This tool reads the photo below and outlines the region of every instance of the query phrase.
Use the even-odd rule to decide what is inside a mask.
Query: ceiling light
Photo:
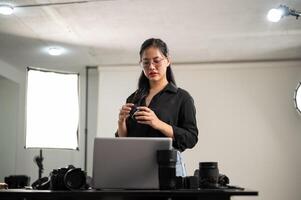
[[[282,18],[285,16],[290,16],[288,15],[295,16],[297,20],[298,18],[301,14],[301,12],[297,11],[293,9],[291,9],[287,6],[285,5],[281,5],[277,8],[270,9],[267,15],[268,20],[272,22],[277,22]]]
[[[53,56],[57,56],[61,55],[64,51],[64,49],[60,47],[49,47],[48,49],[48,53]]]
[[[281,19],[283,15],[283,11],[280,9],[271,9],[268,13],[267,17],[269,21],[273,22],[277,22]]]
[[[14,9],[12,6],[8,5],[0,5],[0,14],[5,15],[11,15],[13,13],[13,9]]]

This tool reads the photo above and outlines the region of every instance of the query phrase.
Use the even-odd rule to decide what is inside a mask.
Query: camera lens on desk
[[[200,162],[199,165],[199,178],[200,188],[218,188],[218,179],[219,175],[218,164],[217,162]]]
[[[55,169],[51,172],[50,181],[50,189],[53,190],[74,190],[84,188],[84,187],[86,183],[86,173],[79,168],[75,168],[75,167],[70,165],[66,168]]]
[[[175,150],[161,150],[157,151],[157,160],[159,167],[159,185],[160,189],[175,189],[176,187],[176,169],[177,155],[177,151]]]
[[[67,190],[67,189],[64,183],[64,177],[68,170],[67,168],[63,168],[59,169],[55,169],[51,172],[50,181],[50,186],[52,190]]]

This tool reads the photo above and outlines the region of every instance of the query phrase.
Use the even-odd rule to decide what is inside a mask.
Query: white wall
[[[127,66],[121,67],[99,67],[99,83],[98,90],[99,96],[98,103],[97,134],[98,136],[107,137],[115,137],[115,133],[117,129],[118,114],[121,107],[125,102],[127,97],[133,92],[137,86],[137,82],[139,75],[141,72],[139,68],[135,67]]]
[[[0,75],[4,77],[17,83],[22,83],[24,81],[24,77],[23,75],[24,73],[19,70],[18,70],[9,64],[5,62],[0,59]],[[25,69],[24,70],[25,72]]]
[[[194,169],[198,169],[198,161],[218,161],[220,172],[226,174],[230,178],[231,184],[249,188],[259,191],[259,197],[251,199],[278,200],[286,199],[299,200],[301,195],[300,187],[301,183],[301,158],[299,154],[301,147],[301,117],[295,110],[293,100],[294,90],[301,78],[301,62],[269,62],[265,63],[249,63],[182,65],[173,66],[178,86],[187,89],[194,98],[197,111],[197,117],[199,132],[199,141],[195,148],[184,152],[188,174],[193,174]],[[138,67],[124,67],[111,67],[100,68],[98,132],[99,136],[112,137],[117,127],[118,111],[128,95],[135,90],[140,71]],[[240,196],[234,199],[246,199]]]
[[[9,64],[1,60],[0,61],[0,76],[5,78],[1,80],[0,87],[0,95],[1,101],[0,110],[1,150],[1,160],[0,164],[1,174],[0,180],[9,175],[16,174],[16,168],[18,155],[17,151],[17,147],[19,138],[19,133],[23,131],[23,126],[22,109],[24,102],[22,97],[24,89],[24,72],[18,70]]]
[[[15,174],[16,156],[16,146],[18,121],[19,105],[18,97],[19,93],[19,89],[18,84],[8,79],[4,78],[0,75],[0,139],[0,156],[1,160],[0,165],[0,182],[3,182],[5,177],[10,174]]]

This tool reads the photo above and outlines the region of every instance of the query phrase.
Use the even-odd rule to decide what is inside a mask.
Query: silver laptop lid
[[[93,168],[93,181],[95,189],[159,189],[158,170],[158,166],[156,158],[156,154],[157,150],[166,150],[172,148],[172,140],[169,138],[137,138],[130,137],[126,138],[95,138],[94,143]]]

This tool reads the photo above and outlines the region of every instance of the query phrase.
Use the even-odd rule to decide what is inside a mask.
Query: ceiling
[[[50,6],[24,7],[16,8],[14,14],[10,16],[0,15],[0,59],[18,68],[23,69],[28,66],[47,68],[58,68],[73,71],[78,71],[85,67],[98,65],[103,66],[137,64],[139,59],[138,54],[141,43],[146,39],[152,37],[157,37],[162,39],[168,44],[173,62],[180,63],[234,62],[247,61],[288,60],[301,59],[301,19],[297,20],[293,17],[283,18],[278,24],[266,21],[266,15],[269,9],[284,4],[297,10],[301,10],[301,0],[295,0],[222,0],[114,0],[92,0],[92,2]],[[18,0],[4,1],[0,2],[9,3],[15,6],[46,3],[73,2],[77,0]],[[50,56],[46,54],[45,48],[54,45],[65,47],[67,51],[61,56]]]

